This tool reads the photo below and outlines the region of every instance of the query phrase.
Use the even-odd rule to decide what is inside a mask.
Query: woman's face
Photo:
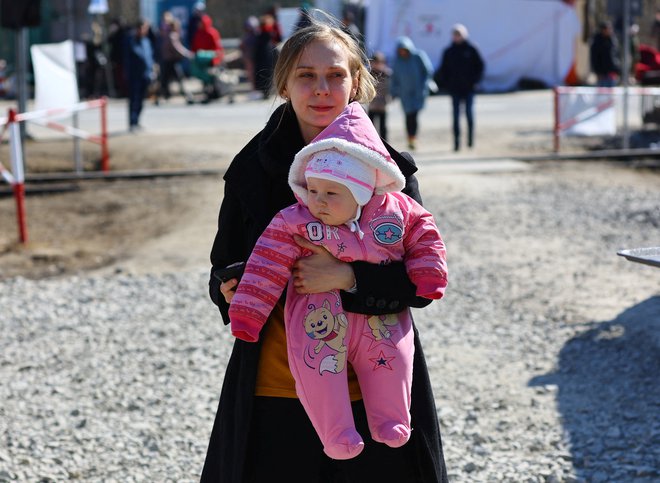
[[[285,89],[283,94],[289,98],[298,120],[305,141],[309,142],[335,119],[348,104],[349,100],[354,97],[357,90],[358,80],[352,77],[349,67],[349,56],[339,42],[328,40],[317,40],[305,48],[288,78]]]

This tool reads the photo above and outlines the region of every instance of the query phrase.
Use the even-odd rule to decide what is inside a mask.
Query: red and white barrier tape
[[[614,106],[614,102],[612,99],[608,99],[579,113],[573,117],[558,123],[557,127],[560,131],[564,131],[580,123],[590,119],[602,112]]]
[[[626,88],[621,86],[615,87],[610,87],[568,86],[558,86],[554,89],[560,94],[602,94],[623,95]],[[650,87],[628,86],[628,95],[655,96],[660,96],[660,87]]]
[[[46,109],[21,113],[16,114],[15,122],[30,121],[37,119],[57,116],[94,108],[99,108],[106,104],[108,101],[102,98],[83,102],[69,106],[57,108]],[[8,117],[0,117],[0,124],[4,124],[10,121]]]
[[[0,124],[4,125],[3,134],[11,124],[29,121],[47,128],[55,130],[76,138],[79,138],[94,143],[101,146],[101,167],[103,171],[109,171],[109,156],[107,142],[107,98],[100,98],[75,104],[70,106],[32,111],[21,113],[14,113],[10,110],[10,116],[0,118]],[[93,134],[75,127],[55,122],[47,119],[52,117],[65,115],[94,108],[101,108],[101,135]]]
[[[12,185],[16,183],[16,179],[9,170],[5,168],[5,167],[0,160],[0,174],[4,180],[8,183]],[[0,133],[0,143],[8,130],[15,116],[11,110],[10,112],[10,116],[5,118],[0,118],[3,124],[2,129]]]
[[[5,181],[9,184],[11,185],[15,184],[15,179],[11,173],[0,163],[0,174]]]
[[[102,144],[102,137],[98,135],[92,134],[72,126],[57,123],[50,121],[42,120],[38,120],[36,119],[31,122],[69,135],[75,137],[92,142],[98,144]]]

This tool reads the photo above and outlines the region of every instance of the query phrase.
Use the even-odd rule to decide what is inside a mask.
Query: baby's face
[[[308,177],[307,181],[308,207],[312,215],[327,225],[338,226],[346,223],[354,218],[357,212],[358,205],[349,189],[345,186],[337,182],[318,178]]]

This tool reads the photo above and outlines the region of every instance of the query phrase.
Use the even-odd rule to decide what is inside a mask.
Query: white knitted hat
[[[457,32],[463,39],[467,40],[469,34],[467,28],[463,24],[457,23],[452,26],[452,32]]]
[[[349,189],[358,205],[363,206],[371,199],[375,188],[377,173],[375,168],[346,153],[332,149],[315,152],[306,165],[304,175],[306,180],[311,177],[333,181],[343,185]]]

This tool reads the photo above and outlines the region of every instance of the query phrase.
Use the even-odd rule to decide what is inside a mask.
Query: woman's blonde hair
[[[329,22],[323,22],[310,16],[311,24],[293,33],[284,43],[278,56],[273,75],[273,85],[278,95],[283,96],[288,78],[306,47],[315,41],[324,40],[335,41],[344,46],[348,55],[349,69],[352,77],[358,79],[356,95],[350,100],[362,103],[368,103],[373,99],[376,93],[376,81],[369,71],[368,66],[368,58],[356,39],[338,25],[342,25],[337,21],[333,21],[329,15],[325,14]]]

